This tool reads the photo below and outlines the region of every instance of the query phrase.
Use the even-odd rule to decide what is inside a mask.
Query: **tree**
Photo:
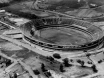
[[[42,62],[41,66],[41,70],[44,72],[48,71],[45,67],[45,66]]]
[[[77,61],[80,65],[81,63],[82,68],[84,65],[84,61],[82,61],[79,59]]]
[[[56,53],[52,55],[54,56],[52,57],[59,59],[61,58],[60,54]]]
[[[99,59],[98,63],[102,63],[104,61],[100,60]]]
[[[53,62],[54,60],[55,59],[51,56],[47,56],[47,60],[48,59]]]
[[[63,63],[65,66],[66,67],[72,66],[73,65],[69,64],[69,60],[70,59],[67,58],[63,59]]]
[[[60,68],[59,68],[61,72],[65,72],[63,64],[60,64]]]
[[[98,71],[99,70],[97,70],[95,65],[94,65],[91,67],[96,74]]]
[[[33,71],[35,75],[39,75],[41,73],[37,70],[33,70]]]
[[[16,72],[15,74],[14,72],[14,78],[17,78],[18,77]]]
[[[48,72],[43,73],[49,78],[51,77],[51,73],[47,71]]]

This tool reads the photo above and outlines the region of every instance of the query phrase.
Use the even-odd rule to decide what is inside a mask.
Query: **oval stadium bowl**
[[[100,27],[95,26],[88,22],[74,19],[68,18],[58,18],[52,17],[48,17],[46,18],[38,19],[31,22],[27,23],[21,27],[24,37],[24,39],[28,41],[33,44],[46,48],[56,50],[67,51],[71,50],[69,51],[77,51],[88,50],[96,47],[101,44],[102,44],[103,40],[103,33],[102,29],[98,28]]]

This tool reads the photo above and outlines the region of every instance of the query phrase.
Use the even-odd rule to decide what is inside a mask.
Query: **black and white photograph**
[[[0,0],[0,78],[104,78],[104,0]]]

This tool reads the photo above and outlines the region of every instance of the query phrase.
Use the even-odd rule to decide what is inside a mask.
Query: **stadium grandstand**
[[[68,18],[63,18],[47,17],[49,18],[44,18],[35,20],[28,23],[27,23],[21,27],[21,29],[23,33],[24,38],[25,40],[30,42],[32,44],[40,46],[46,48],[56,50],[67,51],[71,50],[71,51],[75,50],[73,51],[82,50],[87,50],[98,47],[98,46],[102,45],[102,44],[104,40],[103,41],[103,36],[102,32],[103,33],[102,29],[99,28],[95,26],[90,23],[85,21],[79,20]]]

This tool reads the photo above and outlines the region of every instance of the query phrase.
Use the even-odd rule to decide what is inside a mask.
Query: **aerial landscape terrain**
[[[0,78],[104,78],[104,0],[0,0]]]

